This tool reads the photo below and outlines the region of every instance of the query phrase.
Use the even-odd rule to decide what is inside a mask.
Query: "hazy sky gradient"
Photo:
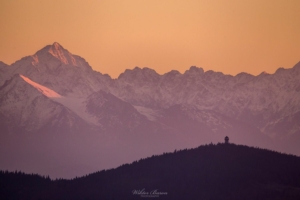
[[[183,72],[193,65],[204,68],[204,70],[213,70],[234,75],[242,71],[256,75],[264,71],[272,73],[279,67],[290,68],[300,60],[300,0],[163,0],[87,0],[83,1],[75,0],[10,0],[0,0],[0,60],[9,64],[27,55],[31,55],[46,45],[56,41],[71,52],[85,58],[95,70],[116,77],[127,68],[134,68],[135,66],[152,68],[161,74],[174,69]]]

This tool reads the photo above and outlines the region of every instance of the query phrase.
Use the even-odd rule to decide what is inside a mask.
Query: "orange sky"
[[[85,58],[95,70],[116,77],[127,68],[134,68],[135,66],[152,68],[162,74],[173,69],[183,72],[193,65],[204,68],[204,70],[213,70],[234,75],[242,71],[256,75],[264,71],[272,73],[279,67],[290,68],[300,60],[300,0],[294,0],[138,0],[20,0],[0,0],[0,60],[9,64],[27,55],[31,55],[46,45],[56,41],[71,52]]]

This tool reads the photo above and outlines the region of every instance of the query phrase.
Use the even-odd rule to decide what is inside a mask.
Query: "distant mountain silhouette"
[[[140,197],[159,196],[159,199],[213,199],[220,200],[224,199],[237,200],[283,199],[287,200],[300,198],[300,157],[279,153],[272,151],[256,148],[232,144],[224,144],[213,144],[201,146],[197,148],[188,150],[180,150],[173,153],[165,153],[162,155],[139,160],[132,163],[123,165],[115,169],[105,170],[91,174],[87,176],[70,180],[58,180],[52,181],[48,178],[44,178],[36,175],[28,175],[20,173],[0,172],[0,199],[98,199],[142,199]]]

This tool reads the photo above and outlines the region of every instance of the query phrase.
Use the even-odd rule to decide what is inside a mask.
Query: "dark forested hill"
[[[165,199],[233,199],[253,200],[254,199],[270,199],[274,200],[279,199],[300,199],[300,158],[295,156],[283,154],[267,150],[232,144],[219,144],[215,145],[211,144],[188,150],[182,150],[164,154],[159,156],[154,156],[128,164],[123,165],[115,169],[105,170],[91,174],[87,176],[70,180],[52,180],[34,175],[27,175],[19,173],[0,172],[0,199],[96,199],[143,199],[143,197]]]

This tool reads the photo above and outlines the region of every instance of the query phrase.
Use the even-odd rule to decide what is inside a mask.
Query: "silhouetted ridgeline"
[[[115,169],[105,170],[91,174],[87,176],[70,180],[52,180],[36,175],[28,175],[20,173],[0,172],[0,199],[98,199],[143,199],[142,196],[159,196],[159,199],[219,199],[241,199],[245,200],[262,199],[283,199],[287,200],[292,199],[300,199],[300,158],[292,155],[288,155],[266,150],[244,146],[231,144],[221,144],[213,145],[211,144],[188,150],[182,150],[136,161],[131,164],[125,164]]]

